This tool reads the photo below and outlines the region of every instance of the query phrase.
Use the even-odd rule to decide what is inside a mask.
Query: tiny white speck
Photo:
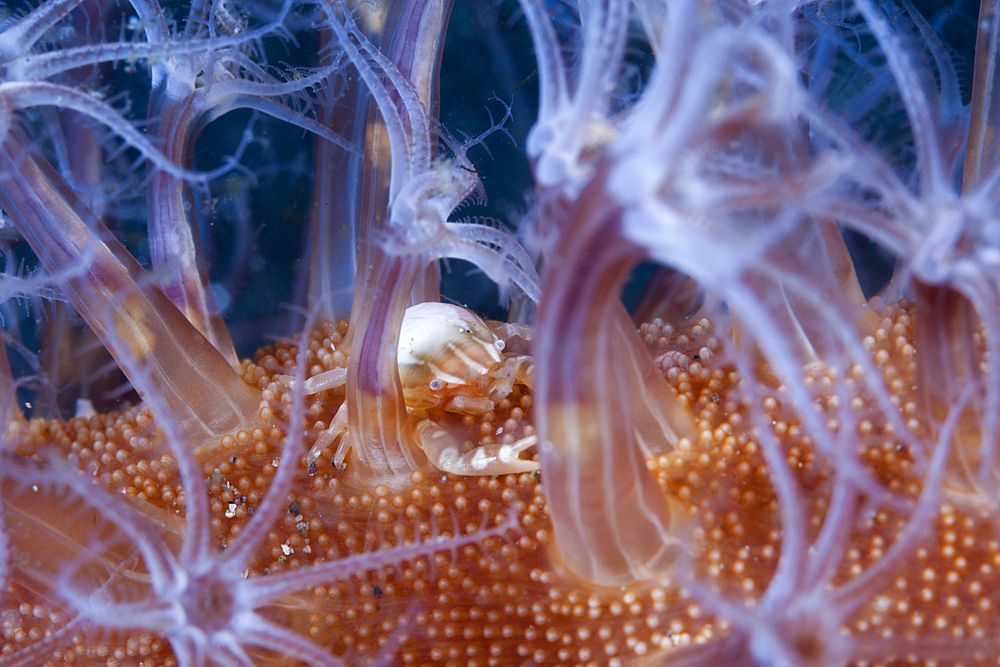
[[[288,545],[286,544],[282,544],[281,547],[282,551],[284,555],[289,555],[293,553],[293,549]]]

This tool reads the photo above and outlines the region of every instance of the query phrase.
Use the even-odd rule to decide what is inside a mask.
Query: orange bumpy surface
[[[731,603],[753,605],[776,571],[782,542],[780,508],[748,415],[749,400],[759,401],[783,447],[810,516],[809,525],[818,533],[830,502],[831,467],[815,454],[778,386],[741,387],[709,320],[678,326],[644,325],[640,332],[666,378],[694,416],[701,436],[649,461],[678,516],[692,558],[657,581],[618,589],[598,588],[576,578],[559,565],[546,508],[544,478],[534,474],[479,478],[417,472],[393,488],[366,480],[357,470],[333,468],[328,450],[312,465],[302,460],[287,512],[256,550],[253,578],[440,534],[473,533],[516,513],[518,530],[454,550],[401,563],[311,590],[261,612],[324,646],[353,665],[388,656],[388,665],[631,665],[685,650],[686,646],[726,638],[731,627],[701,607],[686,585],[693,580],[714,587]],[[927,664],[918,647],[1000,635],[1000,548],[987,513],[952,499],[941,504],[933,527],[841,629],[858,638],[904,637],[914,645],[914,662],[894,657],[891,664]],[[55,449],[108,489],[130,496],[145,513],[161,517],[165,534],[183,532],[185,489],[147,411],[141,408],[61,422],[36,420],[18,426],[19,452],[49,462]],[[278,342],[244,363],[243,380],[261,390],[260,419],[199,452],[211,505],[214,536],[220,551],[237,535],[266,492],[281,455],[290,389],[276,378],[294,370],[298,350],[291,342]],[[911,316],[905,303],[884,309],[879,327],[864,340],[915,435],[922,435],[921,406],[913,389],[914,355]],[[168,641],[159,636],[106,631],[95,637],[77,631],[54,645],[44,664],[175,665]],[[17,579],[16,571],[0,606],[0,656],[17,657],[71,621],[58,605]],[[832,584],[840,587],[863,573],[891,547],[908,519],[898,508],[867,505],[857,515]],[[922,487],[910,456],[886,423],[856,419],[860,459],[874,476],[899,495],[917,498]],[[470,446],[533,434],[531,394],[519,385],[511,396],[481,420],[441,412],[439,422]],[[337,350],[347,326],[326,324],[313,330],[310,340],[310,376],[345,363],[345,355]],[[807,380],[831,430],[838,428],[836,414],[851,379],[831,377],[822,369],[811,369]],[[307,398],[307,441],[323,431],[343,400],[343,393],[325,392]],[[793,642],[803,663],[823,664],[822,636],[805,633]],[[869,408],[869,397],[847,397],[853,415]],[[260,663],[284,664],[283,656],[255,654]],[[983,656],[982,664],[997,664],[996,656]]]

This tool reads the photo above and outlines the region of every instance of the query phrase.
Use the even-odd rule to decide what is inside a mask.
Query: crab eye
[[[437,390],[441,389],[442,384],[440,380],[435,378],[436,379],[431,380],[429,384],[429,388],[433,391],[437,391]]]
[[[505,341],[501,339],[497,339],[493,344],[493,345],[497,350],[497,351],[501,352],[504,350],[505,346]]]

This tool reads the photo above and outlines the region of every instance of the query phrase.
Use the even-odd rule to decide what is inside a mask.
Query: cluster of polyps
[[[264,21],[253,5],[193,3],[180,26],[156,1],[133,0],[123,11],[135,38],[104,39],[117,17],[81,2],[51,0],[12,20],[0,36],[0,206],[42,268],[27,279],[8,266],[0,295],[67,301],[102,342],[145,405],[126,441],[136,451],[163,448],[183,487],[183,522],[99,489],[87,462],[27,435],[44,429],[24,423],[6,355],[0,356],[6,428],[2,465],[4,520],[30,537],[0,542],[4,580],[62,609],[53,630],[8,658],[28,665],[87,632],[141,630],[166,637],[178,663],[248,664],[282,655],[311,664],[340,664],[334,653],[258,610],[304,590],[509,535],[506,521],[438,538],[410,536],[382,552],[310,564],[295,572],[245,578],[296,485],[298,459],[334,440],[351,485],[400,485],[461,446],[447,429],[416,428],[397,358],[406,311],[413,302],[439,301],[436,262],[446,256],[467,259],[529,306],[538,458],[553,535],[547,565],[564,577],[601,590],[677,582],[724,621],[725,640],[702,657],[784,665],[876,660],[898,647],[844,638],[843,627],[922,539],[945,502],[995,509],[1000,409],[1000,262],[991,77],[977,77],[965,152],[955,148],[966,118],[948,54],[921,17],[859,1],[849,4],[594,0],[555,20],[541,0],[521,0],[521,10],[534,41],[540,89],[539,117],[525,145],[537,183],[530,219],[535,257],[495,224],[450,220],[462,201],[483,189],[467,150],[435,124],[437,72],[450,3],[415,0],[393,3],[360,27],[353,11],[335,3],[284,3]],[[312,321],[346,316],[335,295],[354,290],[349,327],[326,352],[337,368],[314,370],[302,353],[282,389],[240,363],[212,293],[187,198],[214,176],[190,170],[194,140],[208,122],[237,107],[272,116],[318,136],[309,290],[304,306]],[[699,577],[697,550],[678,539],[686,528],[651,461],[729,436],[763,458],[780,526],[778,566],[745,608]],[[213,511],[200,488],[204,466],[261,419],[282,453],[254,515],[221,555],[214,552]],[[111,171],[100,166],[121,147],[143,163],[150,267],[142,267],[105,224]],[[713,316],[717,341],[686,350],[701,334],[640,337],[620,301],[621,286],[643,258],[664,267],[650,289],[659,312]],[[901,259],[888,296],[909,295],[915,304],[887,328],[862,295],[839,228],[855,229]],[[887,507],[905,519],[874,563],[844,583],[845,542],[871,507]],[[86,87],[125,63],[147,71],[145,128]],[[859,119],[884,104],[901,106],[913,156],[895,161],[858,137]],[[711,424],[683,388],[698,379],[721,369],[742,394],[730,421]],[[316,62],[285,73],[265,61],[263,47],[302,29],[305,20],[321,27]],[[874,472],[858,436],[885,435],[917,481],[901,488]],[[656,62],[635,98],[619,96],[629,38],[645,44]],[[830,471],[816,498],[809,496],[792,462],[813,456]],[[886,373],[882,344],[888,328],[916,373]],[[829,111],[834,67],[860,80],[852,99]],[[336,417],[312,416],[313,394],[342,392]],[[915,647],[917,658],[965,657],[958,647]],[[357,220],[338,220],[329,202],[339,188]],[[687,297],[677,273],[699,284],[698,299]],[[338,171],[330,166],[338,150],[355,166]],[[490,472],[515,472],[528,463],[516,458]],[[446,381],[433,372],[425,398]],[[658,369],[649,354],[665,344]],[[64,502],[74,521],[57,521]],[[306,332],[297,348],[315,351]],[[977,638],[973,658],[990,648]],[[343,284],[331,278],[356,266]],[[437,156],[439,136],[450,156]]]

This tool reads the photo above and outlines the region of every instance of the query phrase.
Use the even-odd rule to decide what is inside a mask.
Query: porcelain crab
[[[510,395],[517,381],[531,389],[533,362],[527,354],[503,354],[506,344],[497,331],[506,337],[518,335],[528,338],[526,325],[494,323],[493,329],[472,312],[453,304],[429,302],[410,306],[404,315],[397,352],[397,360],[404,397],[409,414],[419,419],[414,427],[414,439],[434,466],[443,471],[461,475],[496,475],[537,471],[539,464],[519,457],[521,453],[537,444],[537,436],[531,434],[512,443],[481,445],[464,454],[454,436],[429,417],[429,411],[438,409],[455,414],[482,417]],[[340,443],[333,457],[333,464],[341,468],[350,446],[345,402],[311,450],[307,458],[314,461],[323,449],[340,438]],[[307,394],[343,388],[347,369],[335,369],[314,376],[304,383]]]

